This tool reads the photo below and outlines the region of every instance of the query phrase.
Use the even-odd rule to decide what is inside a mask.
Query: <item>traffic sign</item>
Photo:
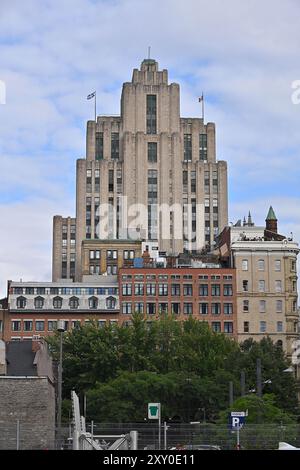
[[[246,413],[244,412],[231,412],[230,417],[230,426],[232,430],[237,430],[239,429],[244,425],[245,421]]]
[[[148,419],[159,419],[160,417],[160,403],[148,403]]]

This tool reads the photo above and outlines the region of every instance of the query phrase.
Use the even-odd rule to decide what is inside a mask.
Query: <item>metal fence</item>
[[[235,449],[237,441],[236,431],[231,431],[228,427],[209,423],[193,424],[167,423],[166,431],[162,423],[160,440],[162,449],[181,447],[194,449],[198,446],[218,446],[223,450]],[[0,420],[0,449],[22,450],[27,449],[50,449],[57,448],[67,450],[72,448],[72,425],[64,425],[62,432],[63,441],[59,443],[54,439],[54,431],[35,429],[23,419],[15,420],[8,423]],[[300,425],[278,425],[246,424],[240,431],[240,441],[241,449],[278,449],[279,442],[286,442],[296,447],[300,447]],[[87,423],[86,427],[89,432],[93,431],[93,435],[115,435],[126,434],[132,431],[138,431],[138,449],[159,450],[159,430],[157,422],[146,422],[144,423]]]
[[[168,449],[178,447],[182,447],[194,449],[198,446],[218,446],[224,450],[236,449],[237,435],[236,431],[231,431],[228,426],[206,423],[187,424],[175,423],[167,423],[167,430],[162,423],[160,440],[161,444],[161,449]],[[276,425],[246,424],[240,431],[239,440],[242,449],[278,449],[279,442],[287,442],[293,446],[300,447],[300,425]],[[93,433],[98,435],[105,434],[123,434],[134,430],[138,431],[138,449],[159,449],[159,431],[158,424],[148,423],[128,423],[124,424],[108,423],[93,423]],[[87,423],[87,430],[91,430],[91,424]]]

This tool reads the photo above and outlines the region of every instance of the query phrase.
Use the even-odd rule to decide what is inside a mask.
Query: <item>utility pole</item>
[[[245,396],[245,371],[243,371],[245,370],[241,371],[241,395],[242,397]]]
[[[233,401],[233,383],[231,380],[229,383],[229,406],[232,407],[233,403],[234,399]]]
[[[257,358],[256,364],[256,368],[257,386],[257,395],[260,399],[262,396],[262,383],[261,366],[261,359],[259,358]]]
[[[64,321],[60,320],[59,319],[57,329],[60,334],[60,353],[59,360],[58,381],[58,399],[57,428],[57,440],[58,448],[61,449],[62,440],[61,431],[61,424],[62,402],[62,360],[63,338],[63,334],[65,330],[65,326]]]

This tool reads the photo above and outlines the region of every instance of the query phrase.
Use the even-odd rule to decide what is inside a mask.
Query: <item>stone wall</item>
[[[53,449],[55,436],[55,393],[53,385],[44,377],[14,377],[4,376],[0,378],[0,449],[17,449],[17,423],[19,419],[19,449]]]

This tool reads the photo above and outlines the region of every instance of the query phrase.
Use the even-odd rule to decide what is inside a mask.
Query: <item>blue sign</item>
[[[231,412],[229,417],[230,421],[230,427],[232,430],[236,430],[241,428],[244,425],[245,421],[246,413],[242,412]]]

